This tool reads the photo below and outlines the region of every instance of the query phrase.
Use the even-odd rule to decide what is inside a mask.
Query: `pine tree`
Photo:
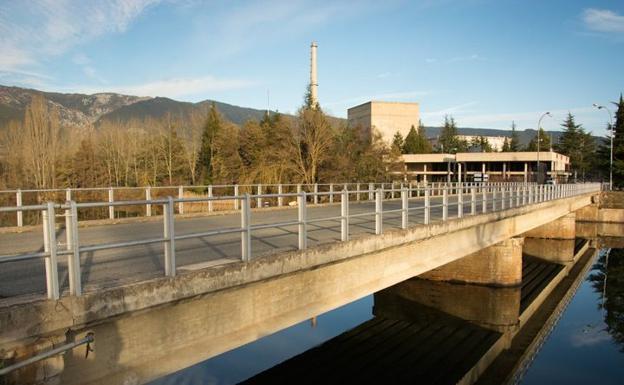
[[[506,137],[505,136],[502,148],[502,152],[511,152],[511,147],[509,139]]]
[[[419,125],[418,130],[419,140],[422,145],[421,144],[422,152],[420,153],[431,153],[432,151],[432,146],[427,136],[426,129],[421,120],[419,120]]]
[[[512,152],[516,152],[520,151],[520,147],[521,148],[519,139],[518,134],[516,130],[516,126],[515,121],[512,121],[511,130],[511,139],[509,144],[510,150],[508,150]]]
[[[420,147],[419,142],[418,133],[414,126],[412,125],[409,132],[405,139],[403,147],[403,153],[408,154],[415,154],[420,153]]]
[[[540,128],[539,131],[540,143],[539,150],[542,151],[549,151],[549,150],[551,146],[550,139],[550,135],[546,134],[544,130]],[[527,146],[526,150],[529,151],[537,151],[537,136],[533,137]]]
[[[392,145],[392,149],[396,151],[401,152],[403,151],[404,143],[405,142],[403,137],[399,131],[397,131],[394,136],[393,138]]]
[[[624,187],[624,100],[621,93],[619,103],[612,103],[617,106],[617,110],[615,114],[615,125],[612,132],[614,136],[613,141],[613,182],[614,186],[620,188]]]
[[[214,103],[212,103],[209,111],[207,120],[202,133],[202,141],[198,159],[198,165],[197,170],[200,176],[200,180],[205,184],[211,184],[213,177],[213,167],[212,163],[214,155],[215,149],[214,145],[216,136],[222,127],[222,122],[218,112]]]
[[[468,148],[468,143],[458,137],[458,132],[456,124],[452,117],[446,116],[445,118],[444,125],[442,128],[438,142],[440,152],[451,153],[455,153],[464,151]]]

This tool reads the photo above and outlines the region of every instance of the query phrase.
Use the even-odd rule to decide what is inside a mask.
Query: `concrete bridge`
[[[5,258],[17,266],[27,261],[26,267],[16,268],[2,277],[3,285],[19,275],[29,275],[33,258],[44,258],[46,262],[46,290],[48,299],[27,295],[20,289],[3,299],[0,311],[0,343],[5,355],[15,361],[69,338],[78,338],[102,324],[112,327],[147,310],[165,307],[171,314],[158,321],[163,330],[176,327],[176,313],[191,305],[197,314],[203,341],[211,341],[202,347],[205,359],[416,276],[432,280],[457,281],[485,285],[513,287],[522,283],[522,252],[544,249],[543,239],[557,239],[557,244],[545,258],[563,263],[570,256],[560,251],[575,247],[577,211],[589,216],[600,212],[597,206],[600,184],[550,186],[520,185],[442,187],[437,191],[427,187],[418,192],[411,189],[339,192],[341,203],[312,206],[306,193],[296,194],[297,208],[278,210],[249,210],[250,196],[234,197],[241,200],[240,212],[217,217],[175,219],[171,212],[176,199],[156,200],[147,203],[164,205],[164,236],[136,242],[112,240],[114,236],[135,237],[143,232],[163,230],[156,222],[109,224],[81,228],[74,222],[79,204],[33,206],[32,210],[46,210],[49,219],[58,211],[68,214],[68,244],[59,246],[55,238],[59,230],[50,222],[44,223],[46,244],[42,251],[17,253]],[[150,245],[155,243],[164,244],[164,253],[151,249],[107,255],[90,263],[103,265],[99,281],[83,286],[84,254],[93,251]],[[154,278],[148,274],[132,277],[132,272],[116,282],[110,278],[123,273],[132,264],[124,260],[132,258],[160,258],[166,276]],[[8,232],[1,235],[3,253],[9,244],[17,249],[35,244],[33,232],[17,233]],[[60,269],[50,260],[67,255],[67,270]],[[374,194],[374,201],[351,201],[350,195]],[[200,239],[199,243],[185,249],[178,246],[185,239]],[[69,286],[65,292],[58,274],[66,274]],[[220,242],[208,243],[201,238],[220,236]],[[96,341],[107,339],[106,333],[97,332]],[[85,238],[101,244],[83,246]],[[146,205],[145,201],[114,203]],[[223,225],[240,221],[236,229]],[[181,234],[178,230],[186,228],[194,233]],[[262,223],[252,224],[251,217],[257,217]],[[237,249],[241,252],[233,258],[230,252]],[[199,306],[192,298],[202,298]]]

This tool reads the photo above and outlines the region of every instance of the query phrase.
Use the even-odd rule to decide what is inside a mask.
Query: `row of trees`
[[[121,122],[104,122],[97,126],[82,130],[72,129],[63,126],[58,111],[41,96],[33,98],[26,110],[23,122],[12,122],[6,129],[2,144],[9,152],[0,158],[0,188],[59,188],[74,187],[200,184],[267,183],[312,183],[329,181],[386,180],[398,159],[379,137],[368,139],[356,134],[345,125],[332,125],[320,107],[305,104],[294,117],[272,113],[260,121],[250,120],[240,127],[225,120],[213,104],[207,111],[186,116],[167,115],[160,119],[146,119]]]

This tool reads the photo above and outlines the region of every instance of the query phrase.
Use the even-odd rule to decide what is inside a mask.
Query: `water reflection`
[[[606,327],[606,331],[610,334],[613,340],[620,345],[620,351],[624,353],[624,249],[612,249],[607,252],[601,254],[588,278],[594,290],[598,295],[599,299],[598,304],[598,308],[603,310]]]
[[[611,249],[607,262],[607,249],[601,252],[560,320],[537,355],[522,380],[522,384],[542,384],[546,383],[579,384],[597,383],[602,384],[620,384],[624,375],[624,367],[622,363],[624,348],[624,302],[624,249]],[[609,238],[599,240],[611,244],[622,244],[624,239]]]

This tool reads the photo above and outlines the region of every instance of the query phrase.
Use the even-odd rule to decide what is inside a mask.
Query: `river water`
[[[505,325],[509,309],[527,308],[524,290],[487,289],[465,285],[461,287],[418,280],[410,280],[394,287],[366,297],[324,314],[152,382],[157,385],[172,384],[235,384],[246,380],[250,383],[337,382],[341,378],[352,379],[360,373],[373,373],[358,380],[389,383],[408,382],[404,370],[415,371],[409,382],[428,383],[455,383],[467,369],[482,357],[474,354],[495,346],[495,341],[514,327]],[[542,346],[524,359],[524,370],[514,372],[516,380],[524,384],[621,384],[624,378],[624,249],[604,249],[587,259],[592,268],[578,276],[580,285],[557,322],[543,332]],[[490,306],[475,317],[474,304],[480,301]],[[472,323],[456,318],[459,313],[473,316]],[[433,303],[454,315],[430,309]],[[395,354],[391,365],[384,366],[383,360]],[[341,364],[332,365],[323,361],[327,356]],[[502,382],[490,374],[489,384]],[[466,302],[465,309],[457,310],[457,305]],[[422,293],[429,293],[430,298],[423,298]]]

